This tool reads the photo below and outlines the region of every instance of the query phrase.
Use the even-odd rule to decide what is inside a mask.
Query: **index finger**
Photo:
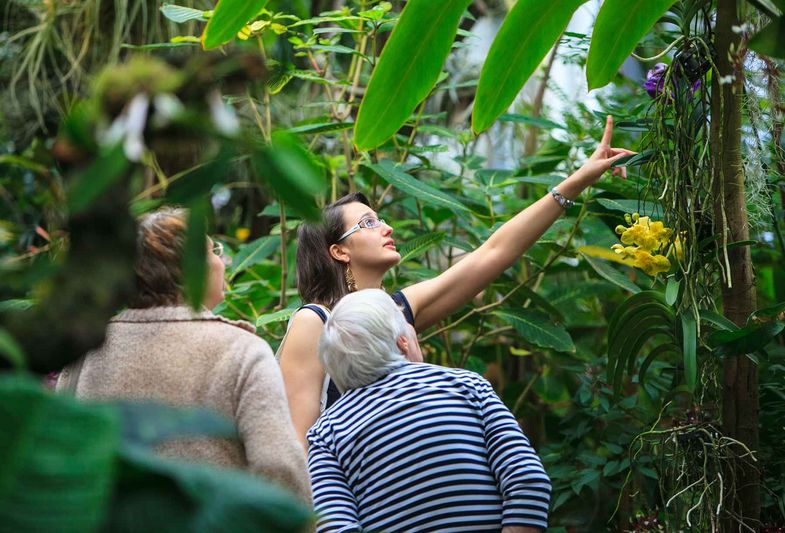
[[[611,115],[607,115],[605,130],[602,138],[601,143],[605,145],[610,146],[612,137],[613,127],[613,118]]]

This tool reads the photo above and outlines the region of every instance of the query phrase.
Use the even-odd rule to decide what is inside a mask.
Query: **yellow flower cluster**
[[[634,267],[639,268],[652,277],[671,269],[671,264],[667,257],[659,253],[668,245],[673,232],[671,228],[666,228],[661,221],[651,221],[649,217],[642,217],[637,213],[625,214],[625,220],[629,226],[618,225],[615,230],[623,244],[614,244],[612,249],[626,259],[632,259]]]

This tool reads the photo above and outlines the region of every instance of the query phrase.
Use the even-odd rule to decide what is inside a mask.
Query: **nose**
[[[393,232],[393,228],[385,222],[385,223],[382,224],[382,235],[387,236],[391,235]]]

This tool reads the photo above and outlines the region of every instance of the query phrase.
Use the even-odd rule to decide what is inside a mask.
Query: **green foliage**
[[[587,60],[586,72],[589,90],[601,87],[611,82],[622,63],[626,60],[642,38],[649,32],[652,27],[676,0],[609,0],[604,2],[598,14],[593,31],[591,44]]]
[[[780,59],[785,59],[785,16],[780,16],[775,18],[765,27],[750,39],[749,45],[751,49],[761,54]]]
[[[488,129],[499,116],[507,110],[524,84],[535,71],[566,27],[576,10],[586,0],[572,0],[565,2],[555,2],[548,0],[519,0],[508,13],[492,44],[480,76],[472,118],[472,128],[477,134]]]
[[[450,51],[461,18],[471,0],[446,0],[437,4],[430,0],[410,0],[404,8],[389,40],[385,46],[371,77],[358,113],[354,136],[354,143],[360,151],[377,147],[390,137],[404,124],[415,109],[428,95],[439,77],[444,62]]]
[[[232,40],[239,31],[257,14],[263,9],[269,0],[220,0],[215,7],[213,14],[205,28],[201,38],[204,49],[209,50],[222,45]]]

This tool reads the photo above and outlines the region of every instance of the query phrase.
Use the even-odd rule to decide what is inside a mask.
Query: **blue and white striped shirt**
[[[324,413],[308,433],[310,471],[319,532],[374,531],[498,531],[504,526],[546,527],[551,486],[541,462],[509,410],[505,407],[486,380],[473,372],[424,364],[406,364],[366,387],[349,391]]]

